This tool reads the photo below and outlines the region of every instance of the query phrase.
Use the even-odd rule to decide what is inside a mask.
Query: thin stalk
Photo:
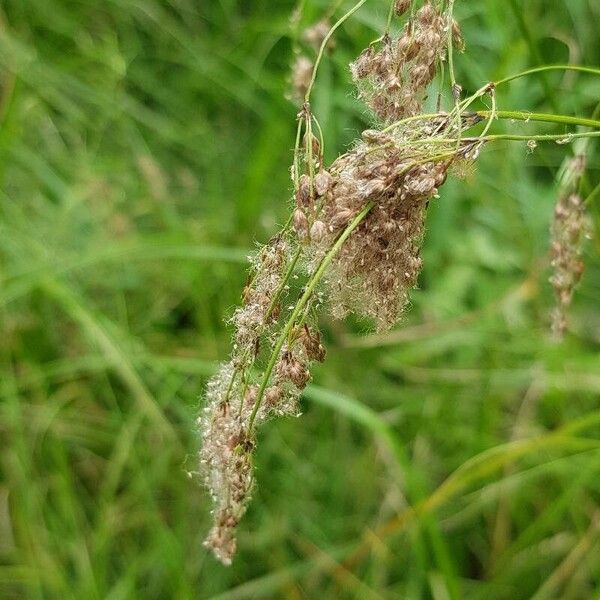
[[[578,133],[556,134],[521,135],[503,134],[494,134],[460,138],[427,138],[416,140],[409,142],[410,145],[421,145],[452,144],[460,140],[463,144],[468,144],[476,142],[487,142],[503,140],[518,141],[554,141],[568,143],[570,140],[580,138],[591,138],[600,137],[600,132],[582,132]]]
[[[321,44],[313,70],[311,80],[305,95],[305,102],[309,102],[311,93],[315,82],[318,69],[328,43],[335,31],[367,1],[368,0],[361,0],[341,17],[331,28]]]
[[[394,13],[395,0],[391,0],[387,18],[386,26],[384,36],[389,34]]]
[[[469,97],[462,101],[459,108],[463,111],[467,108],[478,98],[482,96],[486,93],[492,88],[494,87],[494,83],[488,83],[479,89]]]
[[[447,11],[447,27],[448,31],[447,36],[447,49],[448,67],[451,91],[454,102],[454,117],[458,140],[456,144],[456,150],[460,145],[460,139],[462,131],[461,122],[461,114],[460,97],[461,89],[456,80],[455,73],[453,55],[453,18],[454,0],[449,0]]]
[[[265,318],[265,323],[268,322],[272,312],[276,305],[278,303],[282,293],[294,270],[298,260],[302,252],[301,246],[299,246],[296,251],[281,282],[276,291],[267,310]]]
[[[479,138],[471,138],[474,140],[480,140],[485,142],[502,140],[521,141],[527,141],[531,140],[536,141],[554,141],[566,143],[573,139],[582,138],[591,138],[600,137],[600,131],[596,132],[586,132],[576,133],[540,135],[532,135],[528,136],[524,135],[496,134],[486,136]]]
[[[575,125],[587,127],[600,128],[600,120],[577,117],[566,115],[559,115],[547,113],[537,113],[521,111],[496,111],[496,117],[500,119],[509,119],[525,121],[535,121],[560,124]],[[477,114],[483,118],[489,117],[491,111],[477,111]]]
[[[384,40],[388,37],[391,28],[391,24],[394,12],[395,0],[391,0],[390,6],[387,17],[386,26],[384,30],[384,34],[369,43],[369,47],[375,45]]]
[[[555,70],[560,70],[564,71],[568,70],[582,72],[596,75],[600,75],[600,69],[587,66],[563,64],[565,65],[548,65],[529,69],[506,77],[495,82],[494,82],[496,86],[504,84],[522,77],[537,73]]]
[[[373,203],[369,202],[358,214],[342,233],[320,263],[318,267],[309,280],[304,291],[283,329],[275,345],[265,371],[249,421],[248,428],[248,433],[251,433],[257,413],[262,401],[263,396],[282,348],[292,329],[295,324],[296,320],[308,302],[330,263],[341,248],[349,236],[354,230],[358,226],[373,207]]]
[[[563,124],[581,126],[587,127],[600,128],[600,120],[577,117],[566,115],[559,115],[548,113],[538,113],[522,111],[509,111],[495,110],[495,117],[499,119],[509,119],[525,121],[532,121]],[[449,117],[448,113],[443,112],[439,113],[429,113],[416,115],[402,119],[391,124],[385,128],[380,132],[385,133],[401,125],[416,121],[432,119],[436,117]],[[475,111],[483,119],[488,119],[491,115],[492,111],[488,110]],[[489,84],[475,94],[482,95]],[[465,105],[461,106],[461,111],[464,111]]]
[[[456,85],[455,71],[453,57],[453,47],[452,30],[453,18],[454,0],[449,0],[447,12],[448,12],[448,19],[447,26],[448,30],[447,39],[448,66],[450,82],[453,95],[454,97],[454,89]],[[456,96],[454,101],[457,101]]]
[[[448,116],[448,113],[424,113],[426,114],[421,114],[410,116],[392,123],[383,129],[380,133],[385,133],[401,125],[412,122],[422,120],[426,120],[440,116]]]
[[[324,157],[324,138],[322,129],[318,120],[313,114],[312,117],[314,121],[318,131],[319,135],[319,140],[321,152],[321,156]]]
[[[297,191],[299,186],[299,158],[301,138],[303,120],[304,116],[302,112],[300,118],[299,116],[294,149],[293,162],[293,176],[294,190]]]
[[[314,173],[313,150],[312,118],[312,115],[308,112],[306,116],[305,148],[307,158],[304,162],[308,164],[309,184],[310,194],[311,200],[314,196]],[[306,110],[309,111],[308,106],[306,103]]]
[[[233,387],[235,380],[236,379],[239,372],[239,369],[234,369],[234,372],[233,372],[228,386],[225,395],[225,403],[228,403]]]
[[[489,130],[492,124],[493,120],[497,117],[496,96],[494,86],[489,91],[492,103],[492,106],[488,120],[481,134],[481,137],[485,137]]]

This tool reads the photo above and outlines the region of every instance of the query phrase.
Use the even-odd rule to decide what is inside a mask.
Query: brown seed
[[[394,4],[394,12],[396,16],[400,16],[404,14],[410,7],[411,3],[411,0],[396,0]]]
[[[370,181],[367,181],[361,191],[363,197],[366,199],[374,197],[382,193],[385,189],[385,182],[380,179],[374,179]]]
[[[464,51],[465,45],[460,28],[457,21],[453,19],[452,28],[452,42],[455,48],[460,51]]]
[[[418,10],[416,16],[419,21],[423,24],[429,24],[433,23],[437,14],[435,8],[431,4],[427,3],[422,8]]]
[[[273,407],[279,403],[283,395],[283,390],[278,386],[271,386],[266,390],[265,395],[265,402],[268,407]]]
[[[324,196],[329,190],[332,186],[333,182],[333,178],[328,171],[322,170],[316,175],[314,183],[315,183],[315,190],[319,196]]]
[[[273,306],[273,307],[269,316],[269,321],[270,323],[274,323],[278,320],[281,313],[281,305],[282,304],[278,303]]]
[[[398,40],[397,45],[397,49],[398,53],[402,60],[408,62],[415,58],[419,51],[420,47],[420,42],[415,38],[411,35],[406,34]]]
[[[304,173],[300,178],[299,181],[298,189],[296,193],[296,204],[298,208],[305,208],[309,206],[311,202],[310,183],[310,177]]]
[[[234,434],[228,439],[227,444],[227,445],[230,450],[234,450],[238,445],[240,445],[243,440],[244,436],[242,431],[238,431],[238,432]]]
[[[246,285],[243,289],[241,296],[242,300],[244,304],[249,304],[251,300],[254,293],[253,289],[250,285]]]
[[[300,238],[308,237],[309,233],[309,225],[307,217],[301,209],[297,208],[294,212],[293,217],[293,225],[296,232]]]
[[[310,144],[310,148],[312,155],[313,160],[320,157],[320,143],[317,137],[312,134],[310,136],[311,143]],[[304,139],[304,147],[308,153],[309,145],[309,140],[307,134],[305,134]]]
[[[310,374],[306,366],[295,357],[294,357],[290,351],[285,351],[280,360],[277,371],[280,376],[294,384],[297,388],[302,389],[306,386],[310,378]]]
[[[368,129],[363,131],[361,135],[362,139],[366,142],[375,144],[381,142],[382,135],[380,131],[372,129]]]
[[[325,237],[327,233],[327,229],[324,223],[320,220],[316,220],[313,224],[310,230],[310,237],[313,242],[318,243]]]
[[[290,380],[297,388],[302,389],[306,386],[310,378],[310,374],[307,368],[298,361],[295,361],[290,364],[288,371],[288,376]]]
[[[326,355],[326,351],[321,342],[319,332],[314,333],[310,331],[307,325],[305,325],[300,335],[300,340],[304,347],[307,355],[309,359],[318,361],[319,362],[324,362]]]
[[[373,48],[370,46],[365,49],[351,66],[352,73],[355,79],[362,79],[371,73],[374,67],[373,62]]]
[[[247,388],[244,397],[244,403],[250,406],[253,406],[256,400],[258,393],[258,386],[252,385]]]
[[[349,209],[342,209],[334,213],[329,222],[329,226],[331,230],[337,229],[346,225],[354,215],[353,211]]]

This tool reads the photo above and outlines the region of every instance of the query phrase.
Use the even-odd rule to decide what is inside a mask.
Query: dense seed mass
[[[445,60],[448,20],[432,3],[427,3],[416,12],[415,17],[407,22],[401,36],[395,39],[386,36],[380,49],[376,51],[370,45],[351,66],[352,74],[359,91],[359,96],[382,122],[389,123],[420,112],[426,89],[433,79],[440,61]],[[396,13],[404,13],[408,8],[408,2],[396,2]],[[457,24],[456,38],[460,37]]]

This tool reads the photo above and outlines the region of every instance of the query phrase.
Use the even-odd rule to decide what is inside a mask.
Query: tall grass
[[[302,422],[273,422],[256,458],[260,482],[241,537],[238,561],[228,570],[215,565],[200,544],[208,523],[208,499],[194,478],[196,443],[192,426],[200,383],[227,353],[229,336],[222,319],[236,304],[245,276],[245,258],[257,237],[264,242],[287,216],[287,168],[292,154],[295,108],[285,98],[292,43],[288,24],[293,2],[207,3],[122,0],[110,3],[6,0],[0,16],[0,303],[2,336],[0,342],[0,595],[9,598],[470,598],[594,598],[600,570],[597,533],[598,475],[598,296],[598,156],[595,142],[588,145],[588,169],[580,185],[593,219],[595,238],[587,245],[586,270],[573,303],[571,329],[562,345],[553,344],[547,330],[552,298],[547,249],[550,218],[557,191],[555,175],[565,155],[565,146],[541,144],[530,154],[524,143],[499,142],[479,159],[477,173],[464,183],[447,182],[444,201],[430,210],[420,287],[399,331],[361,336],[363,324],[322,321],[330,353],[304,398]],[[592,0],[515,2],[457,3],[456,11],[471,52],[457,63],[457,79],[471,93],[483,82],[547,63],[599,64],[598,8]],[[386,25],[388,3],[372,1],[338,31],[336,52],[324,59],[312,102],[334,158],[367,122],[357,103],[348,93],[347,63]],[[540,72],[498,89],[503,108],[591,117],[600,97],[597,77],[558,72]],[[563,125],[506,122],[506,134],[564,134]],[[330,4],[306,2],[305,26],[319,19]]]

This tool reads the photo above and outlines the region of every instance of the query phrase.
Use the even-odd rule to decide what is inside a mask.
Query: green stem
[[[411,116],[394,122],[390,124],[380,131],[381,133],[385,133],[401,125],[416,121],[422,120],[426,120],[434,118],[440,116],[448,116],[447,113],[424,113]]]
[[[276,305],[279,301],[282,293],[294,270],[298,260],[302,252],[302,248],[299,246],[290,263],[287,270],[274,295],[268,308],[266,313],[264,322],[267,323]]]
[[[580,138],[585,138],[600,137],[600,132],[588,132],[576,133],[540,135],[532,135],[528,136],[524,135],[496,134],[481,137],[471,138],[474,141],[480,140],[485,142],[502,140],[523,141],[527,141],[531,140],[536,141],[563,141],[566,143],[573,139]]]
[[[454,95],[454,89],[456,82],[453,55],[453,41],[452,34],[453,16],[454,0],[449,0],[447,12],[448,12],[447,19],[447,26],[448,30],[447,39],[447,43],[448,65],[450,81],[453,95]],[[458,99],[455,97],[455,103],[458,103]]]
[[[293,176],[294,190],[297,191],[299,187],[299,180],[300,176],[299,169],[299,159],[302,128],[304,116],[300,116],[298,120],[298,124],[297,129],[294,149],[293,160]]]
[[[449,75],[452,97],[454,101],[454,107],[453,112],[455,113],[454,118],[457,135],[456,150],[460,148],[460,140],[462,132],[461,122],[462,122],[460,102],[461,87],[457,85],[455,74],[453,55],[453,18],[454,0],[449,0],[447,11],[447,52]],[[490,123],[492,118],[490,116]]]
[[[268,364],[266,368],[248,424],[248,433],[251,433],[255,419],[267,386],[276,363],[279,357],[282,348],[295,323],[297,318],[309,301],[316,287],[333,259],[354,229],[358,226],[373,207],[373,203],[369,202],[360,212],[347,227],[324,257],[316,270],[311,277],[302,295],[285,325],[274,347]]]
[[[534,121],[572,125],[577,125],[587,127],[600,128],[600,120],[577,117],[566,115],[558,115],[547,113],[537,113],[521,111],[496,111],[495,116],[500,119],[510,119],[524,121]],[[492,111],[477,111],[477,114],[483,118],[489,117]]]
[[[391,0],[389,9],[387,19],[385,30],[385,35],[389,35],[389,31],[390,33],[392,18],[393,20],[394,10],[395,0]]]
[[[496,96],[495,92],[495,88],[492,87],[489,92],[491,98],[492,106],[489,116],[488,120],[481,134],[482,137],[485,136],[491,127],[493,120],[497,117]]]
[[[315,82],[318,69],[326,47],[334,32],[368,0],[360,0],[357,4],[341,17],[331,28],[321,44],[317,58],[313,70],[311,80],[305,95],[305,102],[309,101],[311,92]]]
[[[495,82],[494,82],[496,86],[515,80],[522,77],[537,73],[555,70],[560,70],[564,71],[568,70],[587,73],[596,75],[600,75],[600,69],[587,66],[564,64],[566,65],[548,65],[529,69],[506,77]]]
[[[570,140],[580,138],[591,138],[600,137],[600,132],[582,132],[580,133],[552,134],[522,135],[504,134],[495,134],[461,138],[425,138],[409,142],[410,145],[434,145],[453,144],[458,141],[467,144],[477,142],[486,142],[503,140],[520,141],[563,141],[567,144]],[[436,157],[433,157],[426,160],[433,161]]]

